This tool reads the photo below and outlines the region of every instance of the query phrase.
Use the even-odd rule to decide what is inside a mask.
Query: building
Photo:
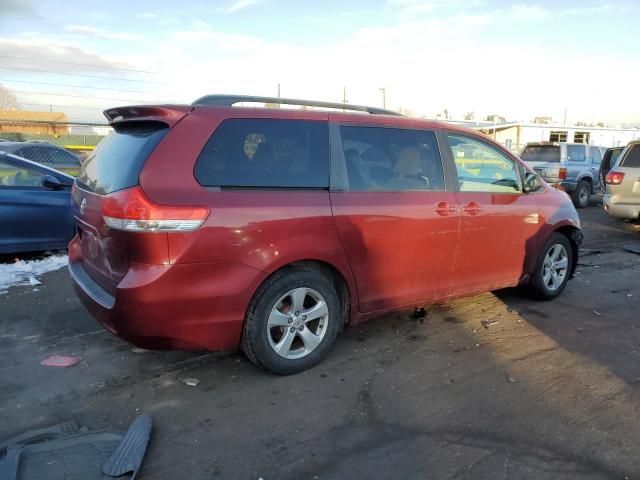
[[[528,142],[560,142],[583,143],[607,147],[623,146],[633,140],[640,138],[640,128],[617,128],[582,126],[571,126],[559,124],[548,124],[521,122],[505,122],[499,123],[458,121],[452,122],[483,132],[512,151],[518,153]]]
[[[11,110],[0,110],[0,132],[28,134],[35,135],[43,134],[56,136],[68,134],[67,115],[61,112],[42,112]]]

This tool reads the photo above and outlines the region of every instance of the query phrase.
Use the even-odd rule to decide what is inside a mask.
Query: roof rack
[[[400,113],[390,110],[375,107],[320,101],[280,98],[276,97],[247,96],[239,95],[223,95],[216,94],[212,95],[207,95],[197,99],[191,105],[223,106],[230,107],[238,103],[249,102],[307,106],[336,109],[365,112],[371,114],[375,114],[401,116]]]

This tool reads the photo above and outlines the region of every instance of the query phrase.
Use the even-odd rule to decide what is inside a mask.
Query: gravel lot
[[[64,269],[44,276],[39,287],[16,287],[0,297],[0,440],[28,430],[73,419],[92,428],[125,428],[139,412],[151,413],[155,422],[152,441],[139,479],[150,479],[373,479],[640,478],[640,313],[640,255],[625,252],[621,246],[640,239],[640,228],[613,221],[597,206],[581,211],[586,239],[578,273],[563,296],[553,302],[539,303],[521,297],[516,290],[482,295],[429,309],[425,321],[412,320],[410,312],[389,315],[343,332],[329,358],[310,371],[291,377],[276,377],[257,370],[242,355],[139,351],[102,330],[77,302]],[[84,360],[72,368],[46,368],[38,363],[50,354],[78,354]],[[200,380],[199,386],[187,386],[182,380],[192,377]]]

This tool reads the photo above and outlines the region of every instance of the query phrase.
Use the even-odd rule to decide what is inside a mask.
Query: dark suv
[[[295,100],[214,95],[201,98],[192,105],[121,107],[104,112],[114,129],[84,163],[76,181],[73,201],[78,233],[70,245],[70,271],[77,293],[85,305],[107,329],[139,346],[152,348],[232,350],[242,346],[251,361],[281,375],[301,371],[318,362],[329,350],[342,326],[360,323],[373,315],[521,284],[536,298],[551,299],[560,294],[575,270],[581,236],[578,215],[566,194],[550,187],[509,152],[480,133],[440,123],[409,118],[376,108]],[[232,107],[247,101],[325,107],[352,112]]]

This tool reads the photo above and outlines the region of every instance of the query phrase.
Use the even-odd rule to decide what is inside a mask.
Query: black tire
[[[572,200],[576,208],[585,208],[589,206],[591,197],[592,189],[591,183],[586,180],[581,180],[578,184],[576,188],[571,195]]]
[[[262,368],[279,375],[285,375],[294,374],[309,369],[325,357],[331,348],[342,325],[343,321],[338,294],[332,282],[316,270],[305,268],[290,268],[276,273],[271,277],[258,289],[249,306],[245,320],[242,340],[241,344],[244,352],[253,363]],[[267,327],[268,318],[276,304],[282,296],[295,289],[303,287],[312,289],[322,296],[328,307],[328,317],[324,334],[319,344],[302,358],[290,359],[280,356],[271,345],[269,339],[270,331]]]
[[[567,237],[559,232],[554,232],[539,253],[534,270],[531,274],[531,279],[526,292],[533,298],[539,300],[552,300],[561,294],[571,276],[574,253],[571,243]],[[563,280],[557,289],[552,289],[547,286],[544,280],[544,262],[546,257],[550,250],[559,244],[565,248],[567,255],[567,270]]]

